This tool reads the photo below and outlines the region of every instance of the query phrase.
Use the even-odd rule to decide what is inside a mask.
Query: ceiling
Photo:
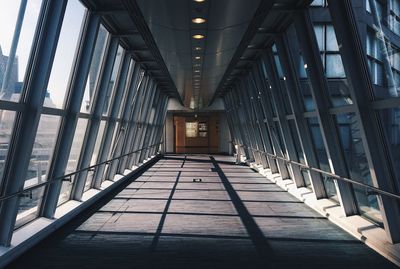
[[[209,103],[242,38],[248,27],[261,0],[209,0],[202,2],[198,2],[191,0],[137,0],[138,4],[153,36],[175,84],[184,101],[185,106],[192,108],[201,108]],[[198,24],[192,22],[192,18],[203,18],[206,22]],[[192,37],[198,33],[205,37],[198,40]]]
[[[286,0],[168,0],[81,0],[89,9],[101,14],[103,23],[112,34],[119,36],[122,44],[142,66],[148,73],[156,79],[162,90],[172,97],[176,98],[187,107],[196,110],[203,109],[210,105],[215,98],[223,95],[225,91],[242,73],[246,72],[268,43],[273,35],[283,30],[290,20],[293,11],[307,4],[311,1]],[[194,18],[204,19],[203,23],[193,23]],[[195,35],[202,35],[201,39],[194,38]]]

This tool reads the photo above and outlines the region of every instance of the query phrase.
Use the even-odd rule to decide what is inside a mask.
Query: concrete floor
[[[215,160],[205,155],[191,155],[189,156],[168,156],[157,163],[82,223],[71,225],[34,248],[8,267],[11,268],[231,268],[388,268],[398,268],[381,256],[275,185],[246,166],[233,165],[234,158],[223,156],[214,156]],[[194,183],[193,178],[202,180]]]

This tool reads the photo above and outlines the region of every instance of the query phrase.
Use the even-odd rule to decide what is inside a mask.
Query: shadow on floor
[[[398,268],[359,241],[355,239],[266,179],[248,175],[256,173],[247,167],[234,165],[233,159],[226,156],[211,157],[197,156],[173,156],[162,159],[151,168],[121,191],[66,226],[19,258],[8,268],[224,268],[319,268]],[[157,172],[164,167],[177,169],[161,175]],[[202,182],[193,182],[191,178],[201,178]],[[206,168],[193,171],[193,166]]]

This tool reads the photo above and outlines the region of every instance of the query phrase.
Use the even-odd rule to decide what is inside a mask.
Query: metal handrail
[[[395,193],[383,190],[373,186],[344,177],[335,174],[304,164],[297,162],[269,153],[250,147],[243,145],[239,145],[240,147],[244,147],[253,151],[255,151],[268,156],[274,159],[278,159],[283,161],[289,164],[293,164],[299,166],[304,169],[311,171],[317,172],[328,176],[332,178],[350,183],[356,185],[358,185],[370,190],[372,190],[375,192],[372,194],[380,194],[384,195],[400,200],[400,195],[399,195]]]
[[[74,175],[85,171],[89,171],[98,166],[102,165],[107,164],[113,161],[130,155],[141,151],[144,150],[163,144],[163,142],[160,142],[128,153],[127,153],[99,163],[85,168],[80,169],[70,173],[57,177],[53,178],[41,183],[35,185],[14,193],[1,197],[0,198],[0,202],[4,201],[27,192],[31,191],[44,186],[49,185],[59,180],[63,180],[67,178],[69,178]]]

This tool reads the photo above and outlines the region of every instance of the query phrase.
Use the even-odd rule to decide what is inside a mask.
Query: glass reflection
[[[22,91],[24,79],[36,26],[41,6],[42,0],[23,0],[19,1],[2,1],[0,4],[0,23],[1,27],[0,42],[0,99],[8,101],[19,102]],[[15,41],[13,44],[13,38]]]
[[[10,140],[16,114],[16,112],[12,111],[4,110],[0,110],[0,184],[1,182],[4,170],[4,167],[9,147]]]
[[[324,21],[320,21],[316,18],[313,18],[314,31],[317,41],[321,56],[322,63],[328,84],[328,88],[330,96],[331,106],[336,107],[353,104],[349,93],[349,87],[343,65],[334,29],[331,23],[328,23]]]
[[[72,143],[71,149],[65,173],[66,174],[76,171],[82,146],[84,139],[86,129],[88,124],[88,120],[80,118],[78,120],[74,136]],[[58,202],[58,206],[59,205],[69,200],[73,184],[73,181],[64,181],[63,182]]]
[[[103,56],[107,39],[107,31],[104,26],[100,25],[95,47],[91,62],[91,65],[84,95],[81,107],[81,113],[90,113],[94,98],[95,94],[95,89],[97,78],[98,77]]]
[[[307,118],[308,126],[309,126],[313,141],[314,149],[316,153],[319,164],[319,168],[324,171],[331,172],[329,164],[328,157],[323,140],[322,134],[321,132],[319,123],[317,118]],[[337,193],[335,183],[332,179],[326,176],[323,176],[323,181],[326,193],[328,197],[338,202]]]
[[[379,111],[379,113],[383,128],[388,142],[390,155],[391,155],[391,159],[397,178],[397,184],[399,187],[400,181],[400,108],[396,107],[396,108],[387,109]]]
[[[370,173],[369,168],[361,138],[358,119],[353,112],[336,116],[336,120],[338,127],[343,151],[351,179],[356,180],[371,185],[373,185]],[[382,218],[380,213],[377,199],[375,195],[368,195],[364,188],[353,185],[358,206],[360,213],[378,222],[382,222]]]
[[[75,53],[75,49],[78,44],[78,40],[85,9],[79,1],[68,1],[64,17],[59,39],[55,56],[47,89],[48,98],[53,102],[49,103],[45,103],[45,106],[62,108],[67,89],[67,86],[69,77],[66,73],[71,71]]]

